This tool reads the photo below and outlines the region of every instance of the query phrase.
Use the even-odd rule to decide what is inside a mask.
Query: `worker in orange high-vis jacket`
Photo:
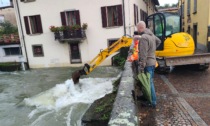
[[[130,48],[129,54],[130,53],[131,53],[128,57],[128,59],[127,60],[131,62],[136,61],[138,60],[139,46],[138,48],[139,44],[139,40],[137,39],[138,40],[133,40],[133,42]],[[155,67],[158,67],[158,64],[157,61]]]
[[[133,40],[133,47],[134,48],[130,49],[131,54],[128,58],[127,60],[131,62],[138,60],[138,56],[139,50],[138,46],[139,44],[139,40]]]

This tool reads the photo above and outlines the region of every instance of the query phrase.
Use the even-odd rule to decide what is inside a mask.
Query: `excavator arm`
[[[90,62],[89,64],[86,63],[83,68],[83,69],[75,71],[72,75],[72,77],[74,84],[78,83],[79,81],[80,76],[82,75],[86,75],[93,71],[93,70],[101,64],[104,60],[115,52],[119,50],[120,48],[124,47],[128,47],[130,46],[132,42],[132,38],[125,36],[122,37],[115,42],[110,46],[107,48],[103,50],[100,50],[99,54],[91,61]]]

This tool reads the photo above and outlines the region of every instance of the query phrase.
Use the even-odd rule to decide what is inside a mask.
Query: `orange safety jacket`
[[[136,60],[138,60],[138,54],[139,50],[138,46],[139,44],[139,40],[134,40],[134,46],[132,50],[133,51],[131,56],[128,57],[128,61],[132,62]],[[156,64],[155,67],[158,67],[158,64],[156,60]]]
[[[132,55],[128,57],[128,61],[132,62],[136,60],[138,60],[138,55],[139,49],[138,51],[139,47],[138,49],[139,40],[134,40],[134,46],[132,50]]]

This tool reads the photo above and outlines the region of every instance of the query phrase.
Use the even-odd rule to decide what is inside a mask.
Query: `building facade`
[[[14,8],[11,7],[11,8],[0,9],[0,23],[6,21],[8,21],[15,26],[17,26],[16,18],[15,15]]]
[[[179,0],[180,13],[182,17],[182,31],[187,32],[192,35],[193,39],[194,39],[196,48],[205,51],[209,51],[210,49],[210,44],[209,46],[210,38],[210,1],[208,0],[200,0],[198,3],[198,0]]]
[[[91,2],[83,0],[64,0],[60,1],[56,0],[14,0],[13,3],[16,13],[17,23],[18,25],[22,51],[26,63],[27,61],[31,68],[55,67],[74,66],[82,66],[92,60],[101,50],[107,48],[112,43],[121,37],[125,34],[133,35],[133,31],[135,30],[135,26],[139,20],[144,20],[148,13],[154,13],[155,9],[155,5],[159,5],[158,0],[120,0],[105,0],[107,1],[92,0]],[[76,32],[69,31],[71,29],[77,29],[77,25],[82,26],[87,23],[87,29]],[[111,65],[111,55],[101,65]]]
[[[20,62],[22,57],[22,53],[20,44],[19,37],[17,34],[18,33],[10,34],[8,32],[12,32],[11,29],[6,29],[6,30],[1,28],[0,39],[0,63],[3,62]],[[2,1],[2,5],[4,2],[4,6],[1,5],[0,9],[0,23],[2,23],[6,21],[10,23],[15,26],[17,26],[16,17],[12,2],[11,0],[9,1],[7,1],[5,5],[5,1]],[[9,25],[4,24],[4,28],[5,27]],[[6,31],[8,31],[7,32],[3,32]],[[16,32],[15,30],[14,32]]]

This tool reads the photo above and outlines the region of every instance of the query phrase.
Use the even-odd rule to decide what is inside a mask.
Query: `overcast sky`
[[[178,0],[159,0],[160,6],[162,6],[166,4],[170,4],[169,5],[173,4],[177,4],[178,2]]]

